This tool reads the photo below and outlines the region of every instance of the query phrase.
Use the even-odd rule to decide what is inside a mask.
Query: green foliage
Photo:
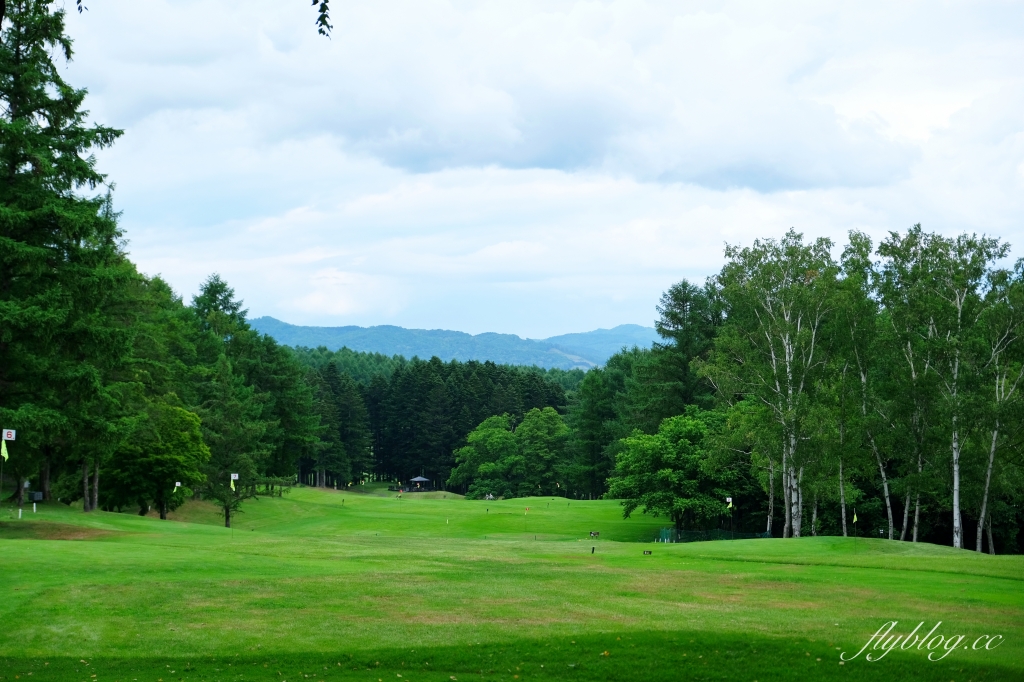
[[[730,495],[730,486],[734,478],[729,470],[719,467],[712,455],[712,439],[714,432],[722,429],[722,418],[715,413],[703,411],[694,406],[688,409],[686,414],[665,419],[655,434],[637,432],[623,440],[623,449],[617,454],[615,470],[609,481],[609,495],[621,500],[624,517],[628,518],[638,508],[644,513],[668,516],[678,531],[686,527],[702,529],[727,514],[725,498]]]
[[[328,365],[323,372],[311,371],[308,379],[315,387],[315,408],[320,421],[320,445],[315,453],[300,463],[301,469],[314,472],[316,484],[322,487],[332,482],[343,487],[364,477],[372,468],[372,460],[369,418],[363,398],[358,386],[350,375],[339,372],[333,363]]]
[[[560,493],[559,468],[564,458],[565,441],[568,430],[559,414],[553,408],[547,407],[542,410],[535,408],[526,413],[521,423],[515,426],[508,414],[487,418],[467,436],[468,444],[455,452],[456,465],[447,483],[467,489],[467,498],[480,499],[490,495],[496,498],[520,497],[534,495],[552,495]]]
[[[324,345],[314,349],[303,347],[291,347],[291,351],[299,362],[305,366],[322,372],[330,365],[334,365],[340,373],[349,375],[358,383],[365,386],[370,384],[377,377],[389,379],[397,368],[406,364],[406,359],[400,356],[389,357],[379,353],[369,353],[354,351],[344,347],[336,351],[330,351]]]
[[[606,491],[606,481],[615,465],[615,458],[622,446],[621,440],[637,429],[645,433],[655,433],[665,418],[682,414],[689,405],[709,406],[713,399],[712,390],[691,367],[693,361],[707,355],[722,320],[723,312],[719,297],[711,281],[701,288],[683,280],[664,293],[658,306],[659,319],[654,326],[665,341],[650,349],[624,349],[610,358],[604,368],[592,370],[584,376],[573,396],[568,413],[568,421],[572,429],[570,441],[571,461],[566,466],[570,488],[585,496],[598,497]]]
[[[366,392],[378,476],[407,479],[420,474],[438,482],[448,480],[455,462],[452,453],[464,444],[467,434],[488,417],[506,413],[516,422],[532,409],[563,408],[566,400],[561,386],[546,380],[542,374],[513,367],[473,361],[444,363],[435,357],[429,361],[414,360],[397,370],[388,382],[369,386]]]
[[[55,58],[71,59],[71,41],[64,33],[64,14],[37,0],[11,1],[6,21],[0,31],[0,270],[0,417],[25,435],[12,449],[8,472],[20,483],[36,472],[80,460],[97,461],[124,432],[116,371],[130,353],[134,317],[125,304],[138,276],[121,251],[121,237],[108,195],[82,196],[81,191],[96,189],[105,179],[96,169],[92,152],[110,145],[121,133],[105,126],[86,126],[87,112],[80,109],[86,93],[65,83]]]
[[[210,457],[205,469],[206,482],[203,495],[218,502],[224,511],[225,525],[230,526],[231,512],[238,510],[244,500],[255,496],[259,476],[271,449],[263,441],[269,424],[260,419],[264,409],[264,403],[253,387],[246,385],[243,378],[234,372],[231,362],[222,354],[200,389],[201,401],[197,408],[202,422],[203,438],[210,448]],[[239,474],[233,486],[231,474]]]
[[[107,467],[108,483],[105,492],[105,506],[118,508],[134,504],[145,514],[150,505],[159,511],[161,518],[166,518],[167,512],[180,506],[191,492],[206,480],[203,471],[210,458],[210,451],[203,439],[198,416],[175,404],[180,401],[172,394],[148,404],[145,411],[136,418],[131,433],[114,453]]]

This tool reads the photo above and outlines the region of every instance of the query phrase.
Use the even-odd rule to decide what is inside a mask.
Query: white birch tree
[[[949,442],[952,506],[953,547],[963,548],[961,459],[968,430],[967,413],[974,379],[980,366],[975,340],[980,318],[991,304],[984,291],[994,262],[1006,255],[1007,246],[996,239],[963,234],[951,239],[923,232],[920,225],[916,225],[905,235],[893,234],[879,246],[879,254],[884,257],[880,290],[883,302],[892,320],[913,383],[932,373],[944,410],[943,429]]]
[[[781,441],[781,472],[785,520],[784,537],[800,537],[802,528],[804,470],[812,454],[800,447],[807,438],[805,419],[819,375],[824,371],[827,354],[826,324],[832,311],[838,267],[831,255],[832,242],[824,237],[805,245],[802,235],[791,230],[781,239],[756,240],[749,248],[726,246],[727,262],[717,280],[727,311],[727,320],[719,334],[708,362],[697,362],[699,372],[719,389],[757,400],[768,409],[779,429]]]
[[[984,478],[976,532],[976,552],[982,552],[982,539],[988,513],[992,478],[998,450],[1004,437],[1003,429],[1020,403],[1022,381],[1024,381],[1024,303],[1024,261],[1019,261],[1013,271],[997,270],[990,274],[986,308],[983,312],[980,326],[982,351],[986,357],[982,368],[984,376],[983,391],[988,393],[987,403],[990,425]],[[994,552],[989,529],[990,552]]]
[[[873,383],[878,359],[877,335],[880,305],[877,297],[873,295],[877,276],[872,258],[872,241],[862,233],[850,232],[850,241],[842,255],[843,278],[840,287],[842,304],[838,306],[841,330],[837,332],[849,363],[856,374],[859,385],[858,397],[861,425],[865,439],[878,469],[888,522],[888,539],[894,539],[894,516],[887,467],[889,456],[882,448],[876,426],[879,417],[886,418],[876,399]]]

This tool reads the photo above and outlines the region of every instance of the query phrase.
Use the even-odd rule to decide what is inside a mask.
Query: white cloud
[[[682,276],[701,278],[719,267],[722,243],[780,234],[789,227],[842,240],[852,227],[879,235],[920,221],[931,229],[985,231],[1020,242],[1024,173],[1024,20],[1013,3],[935,3],[547,2],[490,3],[411,0],[337,4],[331,41],[316,36],[312,9],[301,2],[209,0],[191,2],[103,0],[68,21],[78,55],[68,78],[91,89],[88,104],[97,119],[128,132],[100,161],[114,182],[134,256],[146,272],[160,272],[187,294],[212,270],[224,274],[255,313],[310,324],[392,324],[518,333],[534,337],[630,322],[651,323],[659,292]]]

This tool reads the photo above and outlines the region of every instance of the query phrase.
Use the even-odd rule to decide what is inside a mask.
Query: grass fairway
[[[615,502],[538,499],[490,502],[294,489],[287,497],[248,502],[232,530],[222,528],[215,508],[199,503],[179,511],[178,522],[99,512],[85,514],[54,503],[19,521],[6,508],[0,516],[0,569],[4,586],[0,606],[0,681],[167,682],[174,680],[347,680],[419,682],[433,680],[786,680],[831,679],[1024,680],[1024,558],[980,555],[930,545],[836,538],[730,541],[669,545],[648,543],[661,523],[641,516],[624,521]],[[900,621],[891,634],[906,634],[922,621],[939,636],[965,635],[944,659],[932,663],[923,649],[895,650],[880,661],[866,662],[864,654],[841,665],[840,651],[854,654],[888,620]],[[1003,637],[993,649],[973,648],[983,635]]]

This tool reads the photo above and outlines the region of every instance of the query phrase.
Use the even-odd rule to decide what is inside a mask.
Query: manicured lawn
[[[831,538],[727,541],[672,545],[650,543],[663,523],[643,516],[624,521],[615,502],[541,498],[488,502],[296,489],[284,498],[247,502],[232,531],[224,528],[215,507],[193,503],[167,521],[127,514],[84,513],[55,503],[17,521],[6,508],[0,515],[0,679],[93,681],[256,680],[670,680],[934,679],[947,681],[1024,679],[1024,560],[908,543]],[[853,655],[888,620],[900,621],[891,634],[906,634],[922,621],[939,636],[965,635],[946,658],[932,663],[924,650],[895,651],[875,663],[861,656],[840,666],[840,651]],[[1004,637],[995,649],[972,648],[982,634]]]

